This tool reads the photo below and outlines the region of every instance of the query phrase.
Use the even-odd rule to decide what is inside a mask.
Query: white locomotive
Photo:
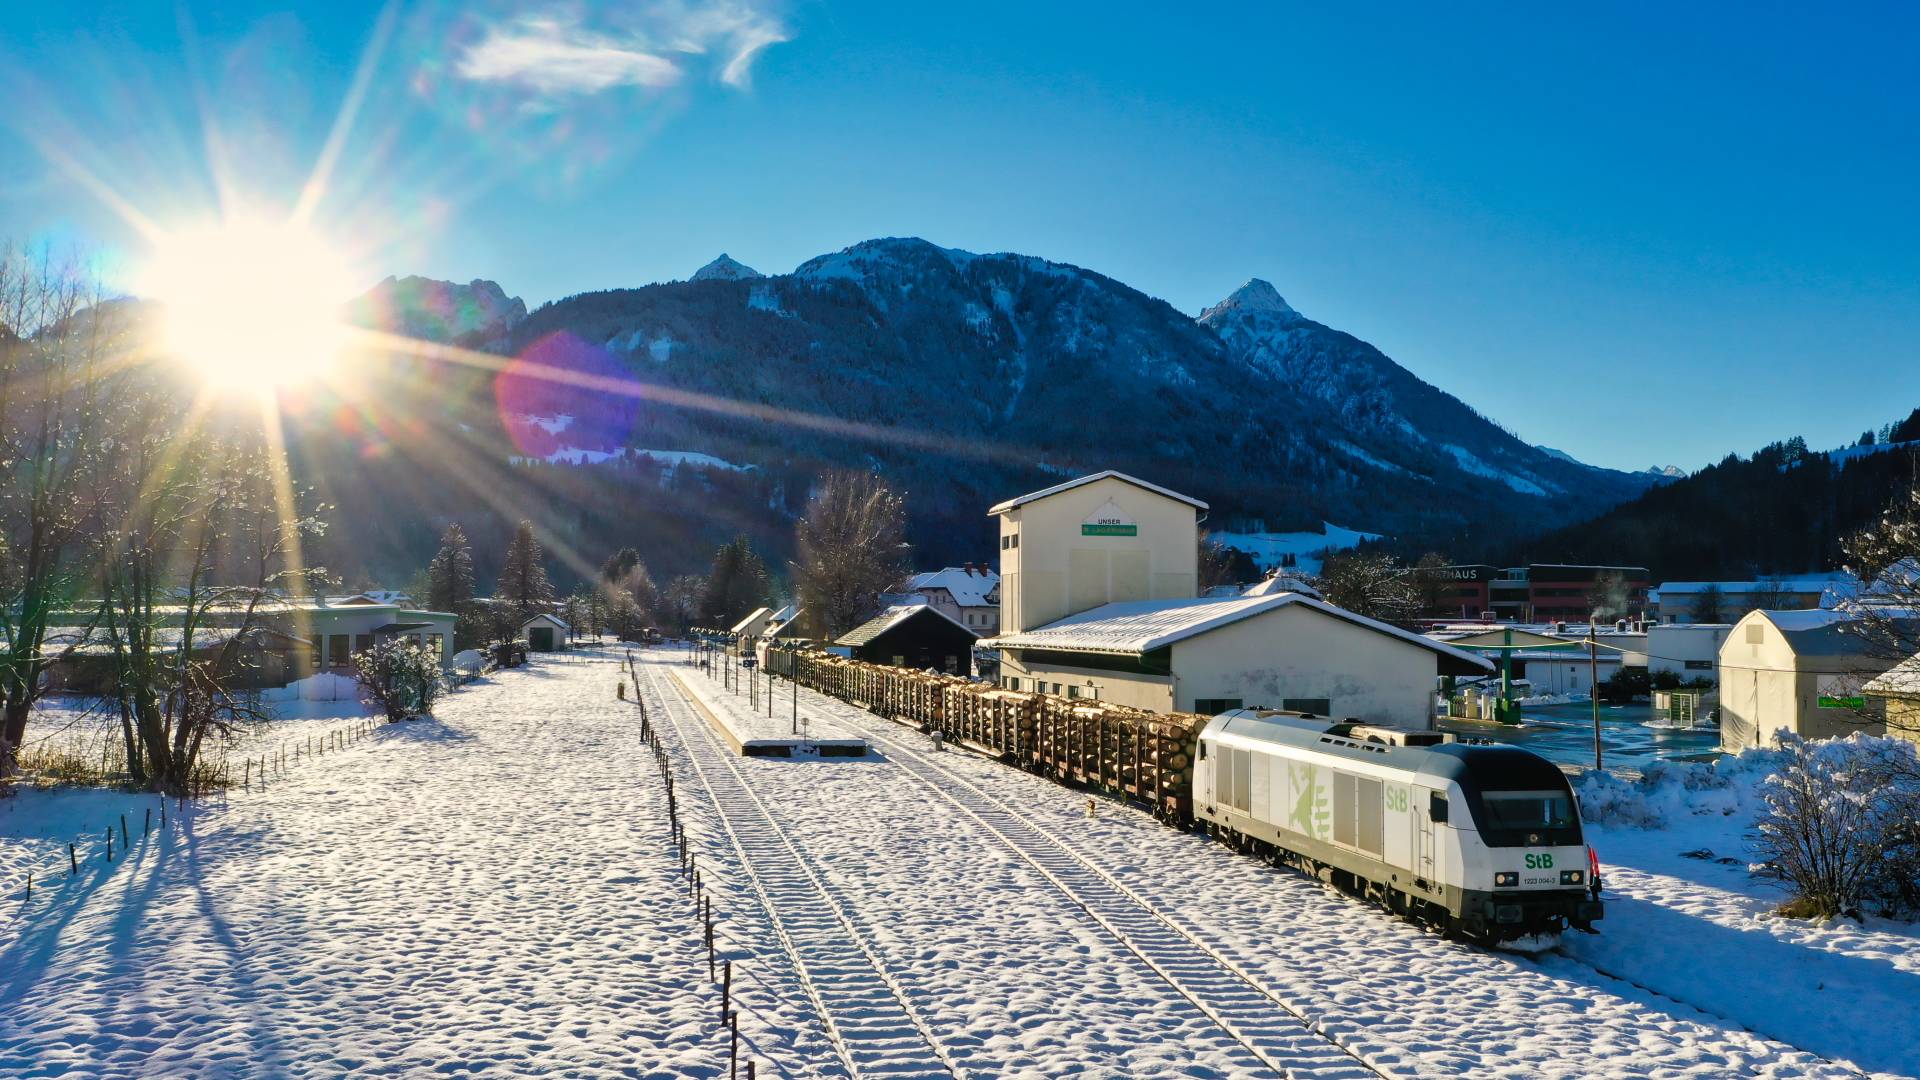
[[[1495,942],[1574,927],[1588,931],[1603,916],[1597,858],[1584,842],[1577,804],[1564,774],[1547,760],[1518,747],[1456,744],[1446,733],[1382,728],[1271,710],[1241,709],[1216,716],[1201,732],[1193,783],[1193,814],[1210,832],[1236,847],[1300,867],[1401,913]]]

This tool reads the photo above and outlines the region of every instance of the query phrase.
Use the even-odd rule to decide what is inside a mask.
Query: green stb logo
[[[1553,855],[1549,853],[1540,853],[1536,854],[1527,854],[1524,861],[1526,869],[1552,869],[1554,865]]]
[[[1386,804],[1389,812],[1402,813],[1407,811],[1409,798],[1407,788],[1400,786],[1388,786],[1386,793]]]
[[[1082,525],[1082,536],[1137,536],[1137,525],[1131,524],[1104,522],[1089,522]]]

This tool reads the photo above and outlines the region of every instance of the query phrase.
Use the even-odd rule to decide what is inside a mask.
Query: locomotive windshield
[[[1572,799],[1567,792],[1480,792],[1480,810],[1487,811],[1479,833],[1488,843],[1499,847],[1580,844],[1580,814],[1572,806]]]

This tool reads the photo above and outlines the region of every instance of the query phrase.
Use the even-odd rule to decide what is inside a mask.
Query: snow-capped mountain
[[[311,482],[349,518],[380,521],[382,537],[322,553],[332,566],[405,574],[428,557],[439,525],[459,519],[478,545],[509,515],[565,523],[568,546],[590,555],[658,535],[676,538],[655,573],[696,569],[688,562],[742,530],[777,558],[792,541],[792,520],[823,468],[877,469],[909,494],[909,536],[928,563],[989,559],[994,542],[983,512],[993,501],[1085,471],[1116,467],[1209,500],[1216,531],[1271,534],[1320,529],[1325,521],[1468,557],[1494,543],[1588,517],[1647,488],[1652,477],[1598,470],[1525,444],[1359,340],[1302,316],[1264,282],[1251,282],[1197,318],[1094,271],[1019,253],[979,254],[905,237],[869,241],[806,261],[792,273],[760,278],[726,257],[698,279],[576,295],[529,312],[495,284],[389,279],[355,306],[367,325],[519,359],[502,373],[469,358],[395,358],[358,396],[378,407],[311,412],[313,423],[292,432]]]
[[[692,275],[691,281],[758,279],[765,276],[756,270],[731,258],[727,253],[723,253],[715,259],[703,266]]]
[[[624,364],[636,379],[772,412],[763,422],[648,404],[641,412],[648,446],[677,446],[763,467],[763,477],[802,463],[880,466],[914,493],[915,538],[957,558],[977,556],[986,540],[977,510],[994,499],[1078,471],[1118,466],[1211,500],[1218,518],[1260,518],[1272,529],[1316,528],[1324,519],[1431,542],[1573,520],[1644,490],[1644,477],[1596,469],[1527,445],[1354,337],[1305,318],[1264,281],[1253,280],[1196,319],[1099,273],[1029,255],[974,253],[906,237],[865,242],[806,261],[791,274],[747,278],[733,272],[697,275],[698,280],[576,296],[540,309],[513,332],[516,350],[563,333]],[[565,402],[542,400],[543,411],[576,411]]]
[[[1285,387],[1316,406],[1344,431],[1333,447],[1354,466],[1435,479],[1452,470],[1497,482],[1519,494],[1543,499],[1583,501],[1595,493],[1636,491],[1628,475],[1584,465],[1563,452],[1524,443],[1459,400],[1418,378],[1364,341],[1309,319],[1288,304],[1268,282],[1254,278],[1198,317],[1259,377]]]

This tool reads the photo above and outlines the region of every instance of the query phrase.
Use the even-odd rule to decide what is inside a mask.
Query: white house
[[[1859,579],[1844,571],[1778,576],[1745,581],[1677,581],[1660,583],[1649,595],[1649,603],[1661,623],[1688,623],[1700,621],[1702,594],[1716,588],[1720,595],[1717,613],[1711,613],[1716,620],[1735,620],[1753,610],[1795,610],[1833,607],[1857,594],[1860,589]]]
[[[1868,711],[1864,685],[1893,666],[1892,661],[1868,654],[1860,637],[1844,629],[1856,617],[1842,610],[1752,611],[1733,626],[1718,654],[1722,749],[1729,752],[1767,744],[1775,731],[1786,730],[1810,737],[1835,737],[1858,731],[1880,734],[1885,726]]]
[[[569,647],[572,632],[569,624],[549,613],[537,613],[521,624],[516,633],[516,639],[527,647],[529,651],[542,652],[562,651]]]
[[[961,567],[947,567],[937,571],[919,573],[912,576],[901,591],[922,597],[927,604],[981,636],[989,636],[998,631],[1000,623],[999,591],[1001,580],[998,572],[968,563]]]
[[[774,620],[775,612],[772,608],[763,606],[755,609],[729,629],[728,636],[733,647],[737,651],[750,650],[759,637]]]
[[[1127,475],[1108,470],[995,505],[990,512],[1000,519],[1002,632],[982,645],[1001,650],[1000,682],[1010,689],[1099,698],[1159,711],[1218,712],[1244,706],[1283,708],[1415,728],[1429,727],[1437,673],[1490,673],[1491,663],[1436,641],[1353,614],[1301,593],[1278,591],[1257,595],[1199,598],[1197,584],[1198,523],[1206,503]]]
[[[1717,668],[1720,651],[1733,628],[1730,623],[1659,623],[1648,627],[1646,640],[1647,666],[1650,674],[1667,672],[1686,682],[1703,679],[1718,681]]]

